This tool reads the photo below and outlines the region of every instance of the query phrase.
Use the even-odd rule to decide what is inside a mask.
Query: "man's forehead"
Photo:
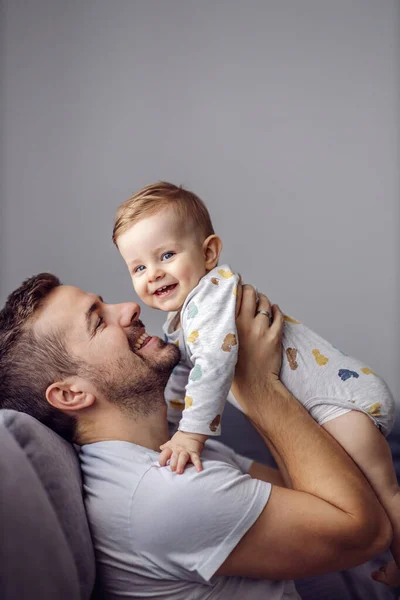
[[[52,290],[46,299],[39,313],[38,318],[35,324],[35,329],[41,333],[46,334],[56,331],[65,331],[73,329],[75,325],[80,326],[84,323],[85,317],[85,312],[92,302],[98,298],[95,294],[91,294],[73,286],[61,285]]]

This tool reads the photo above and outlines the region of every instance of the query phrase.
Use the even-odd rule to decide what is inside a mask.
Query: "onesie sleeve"
[[[221,418],[226,399],[231,386],[237,359],[238,344],[235,320],[236,295],[239,276],[231,271],[229,267],[225,265],[212,270],[204,277],[185,307],[182,316],[182,324],[185,343],[193,367],[190,372],[185,393],[185,406],[179,426],[180,431],[216,436],[221,434]]]

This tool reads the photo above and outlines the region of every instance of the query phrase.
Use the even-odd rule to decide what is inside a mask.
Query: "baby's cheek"
[[[134,279],[132,278],[131,280],[133,288],[137,295],[140,297],[140,286],[137,286],[135,283]]]
[[[186,282],[190,283],[195,286],[201,278],[201,277],[205,275],[205,269],[203,269],[198,265],[195,264],[186,266],[185,267],[182,274],[183,278]]]
[[[132,278],[132,283],[134,290],[140,299],[141,300],[145,303],[146,299],[144,296],[144,287],[139,284]]]

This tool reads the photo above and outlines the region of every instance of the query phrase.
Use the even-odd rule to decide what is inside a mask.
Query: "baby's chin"
[[[174,303],[170,302],[172,303],[166,303],[162,306],[158,305],[152,307],[165,312],[175,312],[179,311],[182,307],[184,303]]]
[[[175,312],[179,311],[182,307],[184,302],[180,302],[179,300],[161,302],[156,298],[152,298],[150,303],[144,299],[142,298],[140,300],[150,308],[158,310],[169,313],[170,312]]]

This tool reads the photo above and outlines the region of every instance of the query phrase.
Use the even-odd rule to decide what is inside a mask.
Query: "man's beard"
[[[158,343],[162,351],[157,353],[157,357],[140,355],[141,362],[133,365],[129,363],[129,359],[120,359],[107,371],[92,373],[88,374],[93,382],[104,397],[114,404],[118,405],[123,411],[134,417],[146,417],[157,411],[165,404],[164,395],[165,387],[173,369],[178,363],[180,359],[180,351],[176,345],[167,343],[159,338]],[[128,340],[132,353],[137,339],[133,329],[132,335],[128,334]]]

